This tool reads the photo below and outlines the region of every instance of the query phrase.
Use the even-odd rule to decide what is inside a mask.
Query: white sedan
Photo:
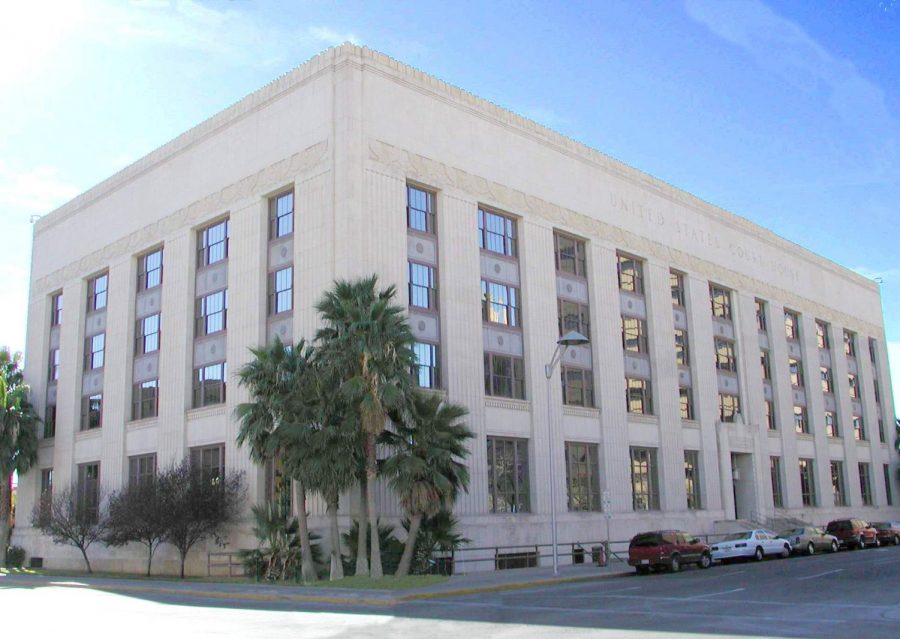
[[[759,562],[766,556],[774,555],[785,558],[789,557],[791,552],[791,546],[788,540],[778,537],[772,532],[760,529],[729,534],[723,540],[711,545],[712,559],[726,563],[735,559],[743,558],[747,559],[752,558]]]

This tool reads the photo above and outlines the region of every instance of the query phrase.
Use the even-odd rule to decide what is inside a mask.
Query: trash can
[[[584,548],[580,546],[575,546],[572,551],[572,564],[583,564],[585,560],[585,552]]]
[[[592,546],[591,551],[592,563],[594,563],[600,567],[605,567],[607,564],[607,559],[605,546],[602,545],[598,546]]]

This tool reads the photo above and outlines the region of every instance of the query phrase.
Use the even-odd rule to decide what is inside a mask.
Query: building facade
[[[45,420],[38,464],[19,481],[20,513],[60,486],[78,481],[98,496],[190,455],[209,472],[245,471],[252,503],[286,492],[278,468],[257,468],[237,445],[233,408],[247,397],[234,378],[253,348],[278,335],[285,341],[312,337],[319,322],[313,305],[334,280],[378,273],[382,285],[396,284],[416,338],[416,382],[469,409],[471,488],[456,505],[463,533],[478,546],[548,543],[553,490],[562,542],[603,540],[608,520],[613,540],[662,526],[709,533],[722,520],[794,517],[818,523],[850,513],[874,519],[897,518],[899,493],[892,398],[879,291],[875,283],[710,204],[477,97],[365,48],[346,45],[328,50],[133,164],[36,223],[27,338],[28,380]],[[77,566],[80,557],[42,536],[21,516],[13,540],[52,566]],[[96,548],[92,549],[97,568],[138,569],[144,557],[138,550]],[[591,343],[567,349],[548,383],[544,373],[561,335],[571,329],[585,334]],[[250,546],[249,522],[232,533],[230,548]],[[401,515],[389,492],[378,496],[386,517]],[[191,570],[206,571],[206,548],[198,549]],[[358,502],[346,497],[341,506],[347,524]],[[325,511],[312,501],[313,521]]]

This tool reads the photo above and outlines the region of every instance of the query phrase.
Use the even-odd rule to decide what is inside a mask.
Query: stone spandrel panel
[[[222,361],[226,359],[226,335],[223,333],[205,337],[195,341],[194,348],[194,368]]]
[[[56,383],[48,385],[47,390],[47,400],[48,404],[53,404],[54,406],[57,402],[57,385]]]
[[[134,383],[138,383],[159,378],[159,362],[158,353],[151,353],[149,354],[136,356],[133,365],[133,379]]]
[[[409,259],[413,261],[433,266],[437,266],[437,246],[434,238],[425,236],[417,233],[409,232],[407,238],[407,254]]]
[[[484,351],[510,355],[524,357],[524,347],[523,336],[521,332],[494,326],[483,326]]]
[[[198,270],[196,276],[196,296],[198,297],[221,290],[228,287],[228,259],[214,265]]]
[[[60,347],[60,331],[59,326],[55,326],[51,328],[49,335],[49,349],[55,349]]]
[[[564,299],[577,302],[585,305],[589,304],[588,286],[586,280],[561,274],[557,274],[556,280],[557,296]]]
[[[774,401],[774,395],[772,387],[770,383],[763,382],[763,396],[766,401]]]
[[[863,416],[863,410],[861,402],[857,400],[851,400],[851,406],[852,414],[855,416]]]
[[[831,368],[832,366],[832,359],[830,351],[822,349],[819,349],[818,353],[818,357],[820,366]]]
[[[847,372],[853,374],[859,374],[859,368],[856,359],[848,356],[847,361]]]
[[[267,329],[267,341],[272,342],[277,336],[283,344],[293,344],[293,317],[289,313],[286,317],[268,320]]]
[[[802,358],[802,351],[800,343],[792,340],[787,340],[787,348],[789,357],[796,358],[798,359]]]
[[[685,310],[678,308],[673,308],[673,317],[674,325],[676,329],[687,330],[688,328],[687,316]]]
[[[680,387],[691,387],[693,382],[691,372],[689,367],[679,367],[678,372],[678,379]]]
[[[161,308],[161,300],[162,294],[161,287],[157,286],[149,290],[139,292],[136,297],[135,312],[136,318],[143,318],[160,312]]]
[[[409,323],[413,334],[417,341],[423,341],[435,343],[440,343],[440,332],[438,316],[430,313],[418,312],[410,309],[409,316]]]
[[[807,400],[806,396],[805,389],[799,388],[793,388],[792,391],[792,395],[793,401],[795,405],[803,406],[807,406]]]
[[[631,354],[624,355],[624,364],[625,376],[629,377],[645,379],[651,379],[651,368],[649,358]]]
[[[717,371],[717,386],[720,393],[731,395],[739,395],[739,388],[737,375],[723,371]]]
[[[837,411],[837,407],[835,399],[832,394],[827,394],[823,396],[824,404],[824,410],[833,412]]]
[[[102,392],[103,388],[103,370],[95,370],[91,371],[85,371],[82,380],[82,396],[86,396]]]
[[[95,335],[106,331],[107,326],[106,309],[93,312],[87,315],[85,319],[85,327],[84,336],[90,336]]]
[[[735,333],[733,324],[731,322],[714,317],[712,321],[714,337],[723,338],[731,340],[735,340]]]
[[[519,287],[520,283],[519,271],[517,262],[513,260],[507,260],[496,258],[488,253],[481,253],[481,273],[484,278],[495,282],[512,286]]]
[[[758,338],[759,348],[767,350],[771,349],[770,340],[768,334],[761,332],[757,332]]]
[[[289,266],[293,265],[293,236],[286,237],[270,241],[268,249],[268,267],[270,272]]]
[[[573,346],[566,349],[565,353],[560,364],[565,365],[588,369],[592,368],[592,354],[590,345],[582,345],[580,346]]]
[[[643,297],[629,292],[621,291],[619,293],[621,314],[642,319],[646,319],[647,315],[646,303]]]

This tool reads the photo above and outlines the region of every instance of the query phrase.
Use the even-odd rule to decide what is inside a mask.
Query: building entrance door
[[[752,514],[755,501],[755,474],[753,470],[753,461],[751,453],[732,453],[731,458],[735,511],[735,518],[748,520],[752,518]]]

